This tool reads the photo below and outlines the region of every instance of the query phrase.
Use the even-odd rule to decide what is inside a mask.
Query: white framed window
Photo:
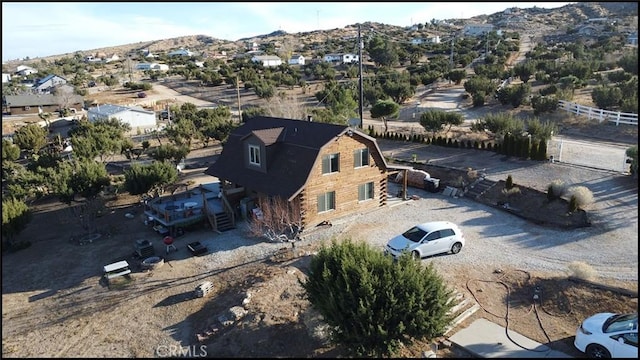
[[[358,149],[354,151],[354,166],[355,168],[368,166],[369,164],[369,152],[368,148],[364,148],[362,149]]]
[[[318,195],[317,199],[318,207],[318,213],[324,212],[332,210],[335,210],[335,191],[330,191],[332,192],[328,192]]]
[[[337,172],[339,171],[339,164],[340,160],[339,157],[340,153],[336,153],[334,154],[324,155],[322,159],[322,174],[327,174]]]
[[[261,162],[260,153],[260,147],[255,145],[249,145],[249,162],[250,164],[260,166]]]
[[[362,184],[358,185],[358,199],[359,201],[363,201],[373,199],[374,195],[374,183],[372,182]]]

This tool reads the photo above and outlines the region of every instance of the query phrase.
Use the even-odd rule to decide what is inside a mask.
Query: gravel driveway
[[[515,184],[544,190],[552,180],[560,179],[571,185],[587,186],[593,193],[595,201],[587,210],[592,221],[592,227],[570,230],[554,229],[536,225],[508,213],[464,197],[454,198],[409,187],[408,195],[418,195],[420,200],[412,200],[366,213],[349,216],[334,222],[332,227],[315,231],[309,231],[298,247],[339,236],[349,236],[356,240],[362,240],[381,250],[389,239],[418,223],[435,220],[449,220],[461,226],[467,240],[466,246],[458,255],[440,255],[422,260],[433,262],[441,273],[456,273],[462,269],[493,270],[497,268],[516,268],[522,270],[570,275],[569,265],[573,262],[583,262],[589,265],[604,279],[638,281],[638,243],[637,182],[629,176],[613,172],[569,165],[507,159],[503,156],[492,152],[476,151],[406,143],[400,145],[395,141],[379,140],[379,145],[384,154],[400,158],[410,159],[412,154],[417,154],[419,159],[428,160],[432,163],[464,169],[470,167],[485,173],[488,179],[503,180],[511,173]],[[241,225],[238,229],[218,235],[202,234],[198,241],[204,242],[212,254],[202,259],[207,269],[218,268],[230,258],[241,257],[247,261],[268,257],[285,244],[263,242],[247,237]]]
[[[569,273],[568,265],[575,261],[587,263],[602,277],[623,280],[638,280],[638,244],[637,181],[618,173],[556,163],[552,164],[518,160],[509,160],[497,153],[418,145],[409,143],[399,147],[397,142],[379,140],[379,146],[386,156],[393,152],[394,157],[410,159],[412,154],[417,154],[418,159],[428,160],[434,164],[444,164],[463,169],[469,167],[486,172],[487,178],[494,180],[505,180],[510,173],[517,184],[543,190],[552,180],[561,179],[569,185],[587,186],[593,193],[595,201],[587,210],[592,220],[592,227],[572,230],[558,230],[535,225],[505,212],[479,203],[467,198],[454,198],[410,188],[409,195],[418,195],[420,200],[409,201],[398,206],[383,208],[371,213],[351,217],[333,223],[333,227],[307,240],[342,234],[348,234],[382,249],[389,239],[417,223],[435,220],[449,220],[460,225],[467,240],[466,246],[460,254],[433,257],[426,260],[435,262],[442,271],[452,270],[460,266],[498,268],[502,266],[510,266],[525,270],[530,270]]]

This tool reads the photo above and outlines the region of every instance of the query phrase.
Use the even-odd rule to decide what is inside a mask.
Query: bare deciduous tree
[[[83,204],[75,206],[69,208],[69,217],[78,221],[84,231],[89,234],[97,232],[97,223],[96,219],[104,213],[105,209],[104,200],[98,197],[86,200]]]
[[[292,37],[285,37],[279,49],[279,53],[280,57],[282,57],[284,62],[288,62],[298,45],[297,40]]]
[[[302,224],[301,222],[302,218],[300,202],[296,199],[290,202],[281,197],[260,197],[256,203],[262,214],[259,218],[254,218],[249,227],[252,234],[258,237],[267,236],[270,240],[295,241]]]
[[[264,107],[267,115],[273,117],[279,117],[291,119],[306,119],[308,112],[306,107],[300,101],[296,96],[276,96],[269,100]]]
[[[74,102],[75,94],[71,91],[66,90],[62,89],[56,89],[55,94],[55,100],[60,110],[68,109]]]

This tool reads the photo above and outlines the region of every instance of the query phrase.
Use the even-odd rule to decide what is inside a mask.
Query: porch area
[[[204,221],[208,220],[215,231],[223,231],[226,226],[235,227],[235,219],[231,210],[221,193],[221,187],[219,181],[200,185],[185,192],[148,200],[144,205],[144,213],[148,222],[152,225],[155,230],[162,235],[176,235],[178,229]]]

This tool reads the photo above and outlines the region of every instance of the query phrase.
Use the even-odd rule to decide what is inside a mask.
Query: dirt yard
[[[3,357],[162,357],[178,355],[227,357],[340,357],[348,355],[345,350],[326,343],[326,331],[316,312],[310,308],[298,280],[304,279],[311,253],[319,248],[320,242],[291,249],[284,247],[279,256],[250,260],[244,257],[242,247],[216,258],[217,268],[211,269],[206,263],[207,257],[192,257],[183,244],[199,239],[217,236],[205,228],[196,229],[177,239],[178,251],[164,254],[160,236],[143,224],[138,197],[119,195],[117,200],[109,202],[95,224],[101,236],[91,242],[81,236],[86,231],[77,219],[78,213],[53,200],[38,203],[33,221],[20,236],[33,244],[27,249],[3,256],[2,306],[3,310]],[[506,304],[509,304],[509,329],[572,355],[579,356],[573,348],[572,337],[580,321],[590,314],[601,311],[631,311],[637,308],[637,298],[610,286],[606,288],[549,274],[532,274],[505,268],[500,271],[460,268],[458,272],[443,274],[447,282],[466,287],[483,309],[457,327],[462,328],[478,317],[483,317],[505,326]],[[140,260],[132,257],[134,240],[148,238],[166,261],[161,268],[146,273],[140,269]],[[132,280],[107,286],[101,276],[102,265],[126,258],[132,266]],[[433,339],[420,341],[401,350],[399,357],[421,357],[423,351],[430,349]],[[216,284],[213,293],[205,298],[194,298],[194,287],[206,279]],[[462,350],[439,346],[438,357],[471,357]],[[530,299],[533,283],[542,288],[541,303],[532,303]],[[637,283],[613,282],[616,287],[637,291]],[[256,239],[247,239],[247,247],[255,243]]]
[[[159,357],[176,356],[245,357],[345,357],[345,350],[326,343],[326,330],[304,296],[298,279],[304,279],[310,256],[320,243],[284,251],[280,261],[273,261],[270,257],[254,260],[247,259],[241,246],[216,257],[217,268],[213,269],[206,263],[207,257],[193,257],[186,249],[185,243],[217,236],[205,228],[197,229],[178,239],[178,252],[164,254],[160,236],[144,225],[139,198],[120,194],[116,201],[109,202],[95,224],[101,236],[88,243],[77,212],[54,200],[37,203],[34,219],[19,238],[32,242],[31,247],[13,254],[4,254],[2,263],[3,357]],[[443,275],[448,282],[467,289],[467,295],[474,298],[483,308],[457,327],[463,328],[479,317],[484,317],[532,339],[574,356],[580,356],[572,346],[575,330],[584,317],[600,311],[633,311],[637,309],[637,295],[628,295],[626,290],[637,291],[637,283],[607,281],[609,288],[572,280],[553,274],[525,273],[516,269],[461,269]],[[140,269],[140,260],[132,257],[134,240],[148,238],[166,261],[161,268],[146,272]],[[101,279],[102,266],[124,258],[132,264],[131,281],[109,286]],[[403,348],[398,357],[421,357],[435,339],[427,339]],[[204,298],[193,298],[193,289],[207,279],[215,284],[214,293]],[[458,349],[439,346],[437,357],[472,357]],[[540,303],[532,303],[530,290],[534,283],[540,286],[542,294]],[[255,243],[256,239],[247,239],[247,247]]]

